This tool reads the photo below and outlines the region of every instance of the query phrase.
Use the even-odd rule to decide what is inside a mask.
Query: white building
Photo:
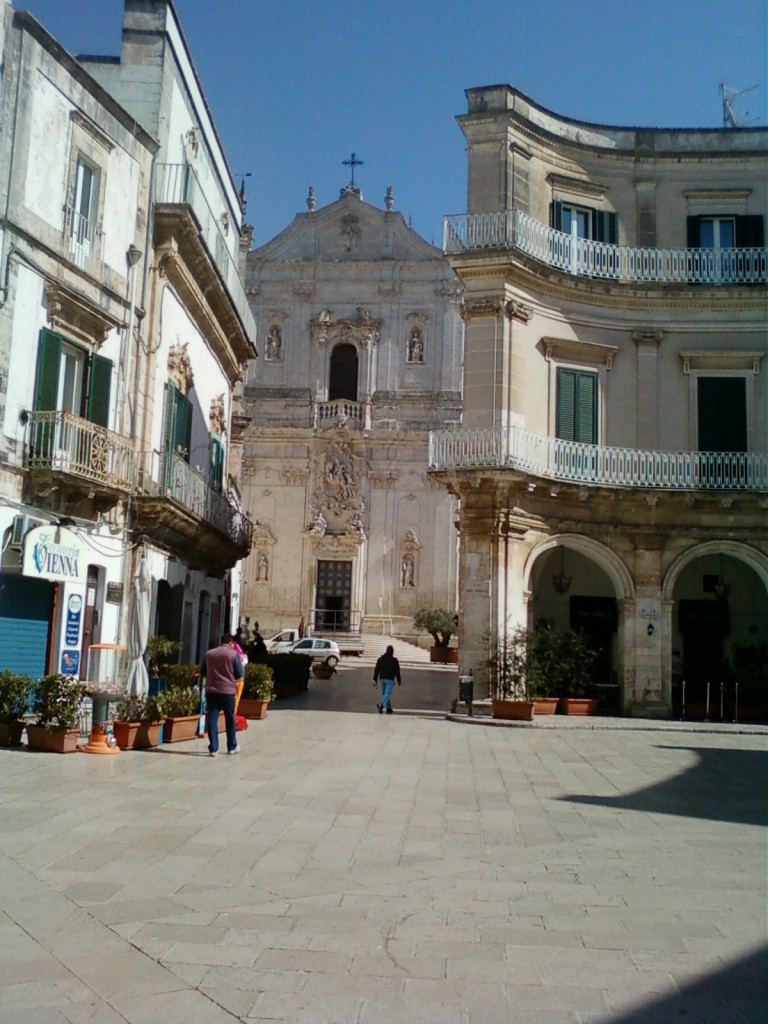
[[[31,18],[4,5],[1,167],[4,217],[1,242],[0,381],[3,394],[0,484],[0,534],[3,538],[0,632],[6,666],[32,674],[67,669],[86,675],[88,648],[95,642],[124,642],[129,586],[139,557],[145,554],[153,577],[152,629],[183,641],[183,658],[196,659],[230,620],[231,570],[250,548],[250,524],[239,507],[228,470],[236,468],[231,429],[231,392],[253,350],[255,330],[239,274],[242,208],[171,1],[126,2],[121,57],[77,61]],[[75,557],[79,572],[64,579],[37,566],[70,564]],[[47,529],[33,536],[21,562],[21,542],[28,526],[40,522]]]
[[[441,253],[418,236],[394,209],[391,189],[382,210],[365,202],[351,183],[335,202],[316,210],[312,190],[304,212],[273,240],[248,254],[246,283],[263,346],[262,357],[249,366],[243,406],[250,420],[243,454],[243,498],[254,521],[254,545],[243,571],[242,612],[265,633],[304,622],[319,632],[349,634],[343,642],[352,644],[361,632],[413,635],[412,616],[420,606],[455,608],[457,552],[454,500],[426,477],[427,431],[460,420],[462,336],[459,283]]]
[[[463,428],[431,435],[431,473],[461,501],[460,640],[462,667],[479,673],[489,651],[483,639],[519,624],[586,629],[604,650],[595,682],[608,705],[645,714],[680,711],[685,681],[687,703],[704,702],[709,683],[714,714],[723,682],[726,717],[733,712],[736,681],[746,690],[746,661],[764,661],[768,633],[768,386],[766,380],[766,253],[764,238],[768,176],[768,132],[764,129],[690,130],[621,128],[583,123],[547,111],[509,86],[468,89],[468,113],[458,118],[468,144],[468,213],[446,219],[445,251],[465,287],[465,364]]]

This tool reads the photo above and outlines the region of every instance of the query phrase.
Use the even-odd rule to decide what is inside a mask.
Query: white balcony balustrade
[[[32,411],[27,414],[24,466],[29,469],[64,473],[96,485],[128,493],[134,489],[136,482],[136,460],[131,440],[92,422],[62,411]]]
[[[222,217],[216,217],[207,199],[197,175],[190,165],[163,163],[157,165],[154,201],[159,204],[190,206],[200,227],[201,235],[209,254],[221,277],[249,337],[256,338],[256,329],[236,260],[230,250],[230,245],[222,229]]]
[[[370,428],[370,404],[344,399],[337,399],[331,401],[314,404],[314,426],[321,429],[345,426],[351,429],[361,430]]]
[[[768,453],[679,452],[643,450],[583,444],[535,434],[512,427],[493,429],[462,429],[431,432],[429,439],[429,470],[438,471],[483,468],[491,470],[512,469],[548,480],[607,487],[642,488],[678,491],[704,490],[727,491],[768,491]]]
[[[150,479],[145,481],[145,487],[154,495],[165,495],[176,501],[200,520],[210,524],[240,546],[250,550],[253,528],[252,521],[224,495],[211,487],[202,474],[194,469],[176,452],[152,453]]]
[[[547,265],[574,275],[632,283],[718,285],[756,284],[768,282],[768,250],[764,248],[639,248],[593,241],[552,229],[518,210],[494,213],[452,215],[444,219],[444,251],[448,254],[494,249],[516,249]]]

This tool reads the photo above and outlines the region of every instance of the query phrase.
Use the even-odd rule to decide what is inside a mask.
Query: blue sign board
[[[65,674],[79,675],[80,650],[70,649],[71,650],[64,649],[61,655],[61,672]]]
[[[82,598],[78,595],[74,594],[69,597],[67,605],[67,612],[65,634],[65,644],[71,647],[77,645],[79,641],[81,612],[82,608]]]

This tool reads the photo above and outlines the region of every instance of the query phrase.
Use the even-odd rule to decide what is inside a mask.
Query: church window
[[[330,372],[328,400],[345,399],[352,401],[357,401],[358,395],[358,356],[355,347],[350,344],[343,343],[338,345],[334,348],[330,358]]]

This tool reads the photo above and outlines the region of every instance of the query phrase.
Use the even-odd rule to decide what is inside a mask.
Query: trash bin
[[[472,707],[473,700],[474,682],[473,675],[470,671],[470,675],[459,675],[459,701],[468,705],[468,715],[472,716],[473,712]]]

